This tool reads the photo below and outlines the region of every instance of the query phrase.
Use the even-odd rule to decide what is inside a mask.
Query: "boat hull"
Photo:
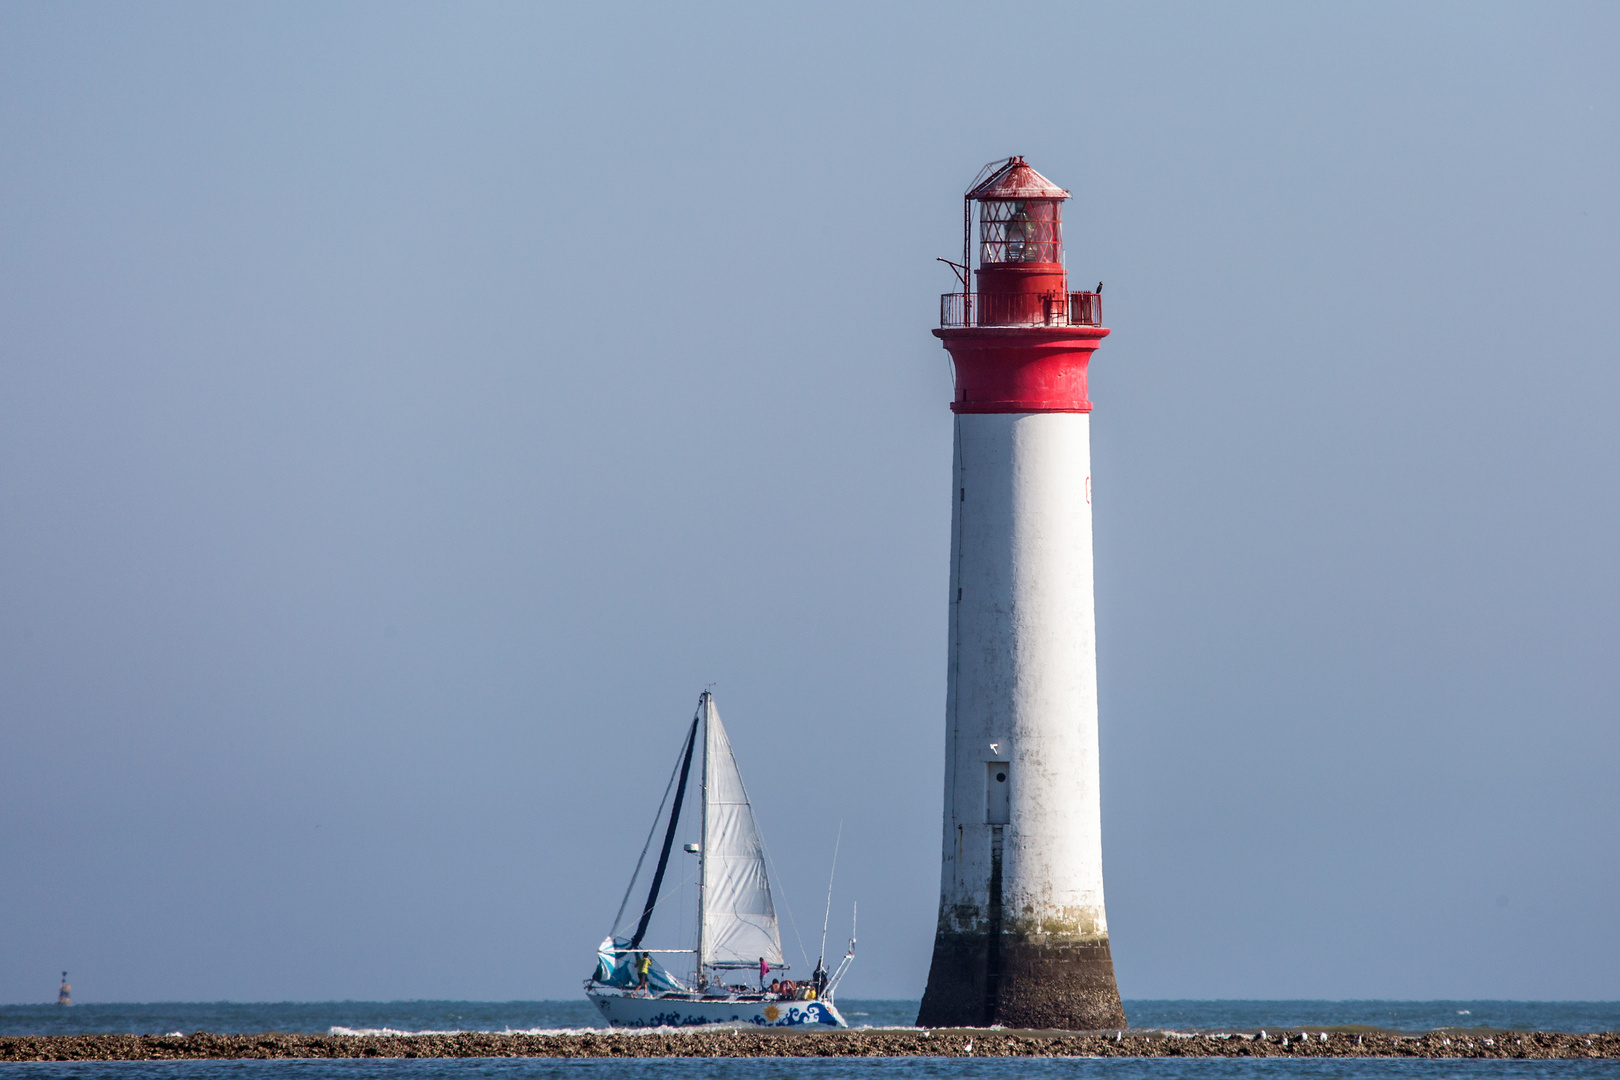
[[[610,1026],[637,1028],[695,1026],[709,1024],[745,1024],[772,1027],[848,1027],[845,1021],[830,1001],[701,999],[586,992]]]

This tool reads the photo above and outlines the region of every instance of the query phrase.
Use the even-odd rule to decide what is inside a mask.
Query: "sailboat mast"
[[[699,851],[698,943],[697,950],[697,981],[700,989],[706,985],[705,968],[707,952],[706,892],[708,880],[709,837],[708,833],[709,817],[710,715],[712,708],[710,692],[706,690],[701,694],[699,711],[702,716],[704,737],[701,784],[702,804],[702,821]]]

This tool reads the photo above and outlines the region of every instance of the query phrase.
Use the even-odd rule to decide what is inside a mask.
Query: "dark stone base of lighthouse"
[[[1054,943],[1053,935],[977,934],[941,933],[937,936],[929,977],[916,1024],[922,1027],[973,1027],[997,1024],[1011,1028],[1079,1030],[1117,1029],[1128,1026],[1117,987],[1109,944],[1106,938]]]

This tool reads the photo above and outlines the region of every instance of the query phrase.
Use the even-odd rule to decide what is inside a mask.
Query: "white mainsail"
[[[775,968],[784,964],[777,919],[770,889],[763,846],[733,752],[712,696],[705,695],[704,815],[702,852],[703,884],[700,966],[742,968],[756,966],[761,958]]]

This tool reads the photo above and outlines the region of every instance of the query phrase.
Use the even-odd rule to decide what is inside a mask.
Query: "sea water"
[[[953,1058],[781,1059],[384,1059],[240,1061],[0,1063],[0,1075],[10,1080],[1601,1080],[1612,1080],[1618,1073],[1613,1061],[1469,1061],[1414,1059],[1248,1059],[1214,1058],[1023,1059]]]
[[[255,1033],[264,1032],[363,1034],[390,1032],[526,1032],[603,1028],[599,1012],[582,996],[576,1000],[493,1002],[449,1001],[359,1002],[80,1004],[65,1008],[53,1004],[0,1006],[0,1035],[50,1035],[104,1033],[167,1034],[177,1032]],[[1444,1027],[1586,1032],[1620,1030],[1620,1002],[1305,1000],[1129,1000],[1124,1003],[1132,1027],[1198,1030],[1322,1027],[1361,1025],[1401,1031],[1426,1031]],[[917,1015],[918,1001],[840,998],[837,1005],[852,1027],[910,1027]]]

